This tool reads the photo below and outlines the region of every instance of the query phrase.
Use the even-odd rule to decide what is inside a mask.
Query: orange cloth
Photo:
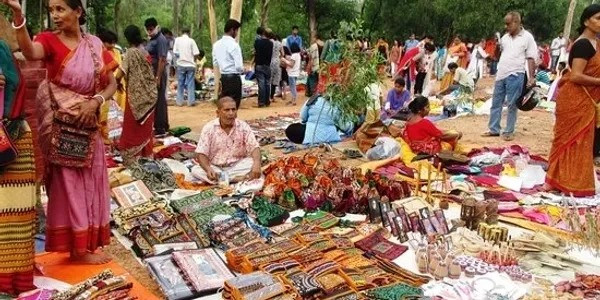
[[[43,253],[36,256],[35,260],[45,276],[66,282],[70,284],[76,284],[102,272],[106,269],[111,269],[115,275],[126,275],[128,281],[132,282],[133,286],[130,292],[130,296],[146,300],[156,300],[161,299],[149,291],[141,284],[127,271],[121,266],[114,261],[107,264],[99,265],[85,265],[72,263],[69,258],[69,253]]]
[[[594,104],[581,85],[571,82],[571,73],[566,73],[559,83],[559,92],[556,102],[556,120],[554,130],[554,138],[549,158],[549,167],[546,179],[546,183],[566,194],[572,194],[576,196],[591,196],[595,194],[595,190],[593,154],[594,132],[596,121],[596,112]],[[584,70],[584,74],[594,77],[600,77],[600,55],[598,51],[588,62]],[[600,86],[585,86],[593,99],[600,99]]]
[[[196,190],[201,191],[206,190],[213,187],[209,185],[202,183],[197,183],[185,181],[185,176],[182,174],[174,174],[176,181],[177,186],[182,189],[191,190]]]

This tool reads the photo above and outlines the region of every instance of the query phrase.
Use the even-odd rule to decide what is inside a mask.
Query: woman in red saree
[[[593,159],[594,130],[598,117],[596,113],[596,99],[600,99],[600,53],[598,49],[600,45],[596,37],[600,31],[600,4],[592,4],[584,10],[580,19],[580,36],[574,44],[570,52],[569,61],[572,70],[563,76],[559,84],[559,91],[556,103],[556,121],[554,129],[554,138],[549,158],[549,166],[546,179],[547,189],[554,189],[566,194],[577,196],[591,196],[595,194],[595,175]]]
[[[439,129],[429,120],[425,118],[429,113],[430,110],[428,97],[418,96],[409,105],[409,109],[412,114],[405,126],[403,138],[410,147],[413,152],[418,153],[424,153],[432,155],[438,154],[442,150],[455,150],[457,145],[458,140],[462,137],[461,133],[454,131],[444,131]]]
[[[154,75],[149,54],[142,45],[143,41],[141,34],[141,30],[136,26],[130,25],[125,29],[124,34],[130,46],[126,54],[122,65],[127,84],[126,89],[126,104],[123,125],[123,131],[120,140],[119,148],[126,166],[134,162],[140,157],[151,157],[153,154],[153,137],[154,113],[157,97],[157,90],[155,84]]]
[[[415,82],[417,71],[417,62],[413,59],[421,52],[422,48],[417,46],[409,50],[398,60],[396,74],[394,74],[394,77],[399,75],[401,76],[406,75],[411,82]]]
[[[108,244],[110,240],[109,216],[110,212],[110,197],[106,164],[104,156],[104,144],[97,128],[97,123],[100,105],[112,96],[116,90],[116,83],[111,70],[107,68],[113,62],[110,54],[103,50],[102,42],[96,37],[82,32],[79,26],[85,23],[85,13],[81,0],[50,0],[48,4],[49,13],[58,31],[40,33],[33,42],[25,29],[25,19],[18,0],[1,0],[13,10],[13,25],[16,29],[19,45],[25,57],[30,60],[44,60],[49,76],[40,86],[38,90],[37,102],[39,126],[39,145],[44,153],[45,165],[45,184],[49,199],[46,232],[46,250],[52,252],[70,252],[73,261],[88,264],[102,264],[111,260],[107,256],[96,252],[97,248]],[[84,128],[96,128],[89,130],[91,139],[86,144],[91,151],[77,151],[84,147],[72,148],[73,151],[65,151],[61,148],[52,148],[51,138],[62,140],[65,136],[63,132],[53,133],[52,128],[58,128],[54,120],[54,116],[66,116],[77,126]],[[53,159],[50,164],[50,149],[64,151],[60,155],[75,157],[82,154],[86,159],[87,166],[65,166],[72,162],[67,159],[61,160]]]

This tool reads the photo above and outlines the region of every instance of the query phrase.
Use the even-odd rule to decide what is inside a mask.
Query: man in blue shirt
[[[297,35],[299,31],[298,26],[294,25],[292,28],[292,34],[286,38],[287,44],[287,45],[290,49],[293,43],[297,44],[300,48],[301,49],[303,49],[303,42],[301,36]]]
[[[405,41],[405,50],[407,51],[415,47],[419,44],[419,42],[416,38],[414,33],[412,34],[411,34],[409,39]]]
[[[150,18],[145,21],[145,27],[150,38],[147,44],[146,49],[150,55],[152,60],[152,64],[158,89],[158,97],[156,105],[154,129],[156,135],[160,136],[165,135],[169,128],[166,93],[167,81],[167,72],[166,68],[167,62],[167,57],[169,50],[169,43],[165,36],[161,33],[161,29],[156,19],[154,18]]]

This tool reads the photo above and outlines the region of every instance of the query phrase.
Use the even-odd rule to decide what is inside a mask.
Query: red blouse
[[[405,129],[406,134],[408,138],[412,141],[422,141],[427,140],[432,138],[439,139],[443,135],[442,131],[437,128],[430,120],[424,118],[424,119],[412,124],[407,123]]]
[[[405,140],[410,146],[415,153],[437,154],[441,149],[441,138],[443,134],[429,119],[423,119],[415,123],[407,123],[404,132],[403,136]]]
[[[34,41],[39,43],[43,46],[45,55],[43,60],[48,72],[48,78],[54,79],[64,61],[72,50],[65,45],[55,33],[51,32],[43,32],[34,37]],[[102,52],[102,58],[106,67],[113,68],[115,64],[111,54],[105,49]]]

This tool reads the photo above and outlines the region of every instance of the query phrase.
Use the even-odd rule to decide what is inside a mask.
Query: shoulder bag
[[[77,116],[60,111],[59,106],[56,100],[58,97],[63,98],[72,98],[74,103],[82,103],[90,100],[88,96],[80,94],[50,82],[48,84],[49,95],[51,100],[51,106],[54,112],[54,117],[50,135],[51,137],[48,161],[52,164],[65,167],[84,168],[89,168],[92,164],[96,136],[98,132],[97,117],[94,125],[86,127],[81,126],[76,121]],[[95,88],[99,87],[99,74],[100,70],[98,56],[85,35],[82,42],[89,42],[95,66]]]

